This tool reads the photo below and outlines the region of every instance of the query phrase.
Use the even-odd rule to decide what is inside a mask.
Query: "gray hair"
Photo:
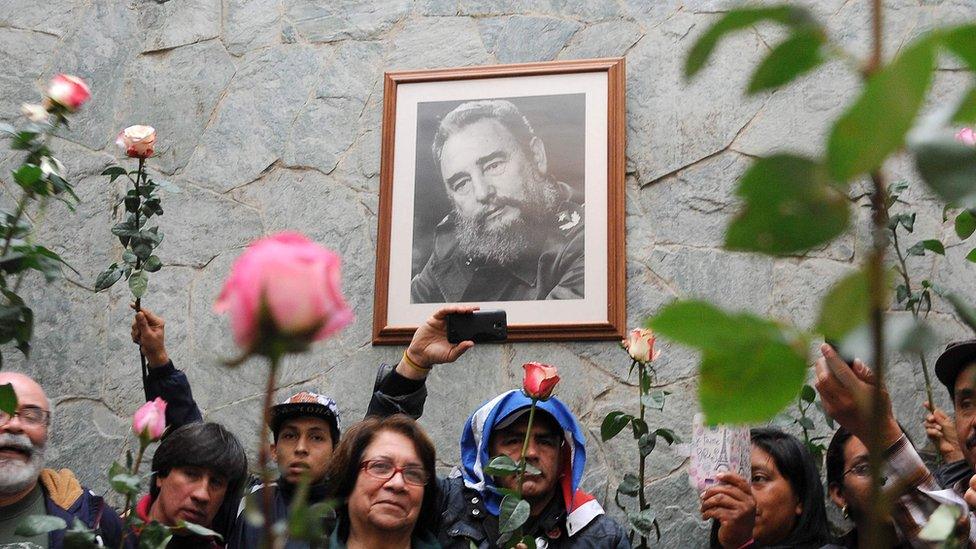
[[[498,121],[510,131],[524,148],[528,149],[530,143],[535,136],[535,132],[529,122],[517,107],[510,101],[499,99],[464,102],[446,115],[441,121],[432,143],[432,152],[436,162],[440,162],[444,144],[456,132],[471,124],[483,119],[493,119]]]

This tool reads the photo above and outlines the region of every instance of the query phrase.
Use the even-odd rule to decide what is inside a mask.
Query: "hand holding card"
[[[719,482],[717,475],[728,472],[737,474],[745,479],[750,479],[751,447],[749,428],[724,425],[704,426],[702,414],[696,414],[694,420],[689,471],[689,482],[700,494]]]

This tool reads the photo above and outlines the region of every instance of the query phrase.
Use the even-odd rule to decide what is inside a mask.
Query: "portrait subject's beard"
[[[520,200],[496,196],[496,204],[511,206],[519,210],[519,216],[513,220],[504,222],[494,222],[481,214],[474,216],[457,215],[456,235],[460,249],[469,257],[480,262],[502,266],[511,266],[521,259],[539,253],[552,221],[559,198],[559,193],[552,181],[540,179],[526,185],[526,200]]]
[[[0,458],[0,495],[7,496],[15,495],[25,490],[36,481],[44,464],[46,444],[35,446],[25,434],[18,434],[2,433],[0,437],[0,448],[22,451],[28,455],[28,460],[23,462],[16,458],[10,459]]]

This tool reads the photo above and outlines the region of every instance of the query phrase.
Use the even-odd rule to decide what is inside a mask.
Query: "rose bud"
[[[523,391],[528,397],[537,400],[548,400],[551,396],[554,389],[560,379],[557,372],[557,368],[537,362],[530,362],[523,365],[524,370]]]

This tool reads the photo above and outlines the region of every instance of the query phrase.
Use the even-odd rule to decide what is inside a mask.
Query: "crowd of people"
[[[419,423],[426,399],[426,377],[435,365],[455,361],[475,344],[469,341],[453,345],[446,340],[445,315],[470,312],[472,307],[451,306],[440,309],[418,330],[397,365],[380,365],[365,419],[343,430],[336,401],[310,390],[299,391],[271,409],[272,455],[280,475],[272,484],[248,476],[246,452],[232,432],[218,423],[204,422],[186,375],[176,368],[165,349],[165,322],[148,310],[136,313],[131,333],[150,363],[144,386],[146,399],[164,398],[168,428],[153,456],[149,490],[132,510],[144,525],[152,521],[175,527],[185,522],[206,526],[218,536],[178,528],[168,547],[262,547],[264,527],[247,520],[244,510],[248,495],[274,522],[285,517],[299,490],[306,490],[309,503],[335,501],[335,511],[320,519],[330,547],[371,548],[485,548],[498,546],[501,493],[515,488],[516,477],[486,475],[485,466],[495,456],[505,455],[518,462],[523,451],[533,471],[523,479],[521,491],[531,510],[523,531],[537,540],[537,547],[622,548],[632,545],[628,530],[607,515],[597,499],[580,489],[587,458],[585,437],[572,410],[556,397],[539,402],[527,437],[531,399],[518,389],[495,396],[469,415],[460,435],[461,466],[447,478],[437,476],[435,447]],[[701,518],[712,521],[712,547],[858,547],[866,532],[871,484],[866,441],[875,434],[883,441],[885,486],[899,486],[883,522],[886,547],[927,546],[918,536],[934,509],[943,504],[958,506],[961,517],[954,535],[961,541],[976,545],[976,485],[971,485],[976,457],[976,340],[951,345],[936,363],[936,374],[952,396],[954,420],[933,407],[926,419],[926,431],[946,457],[946,464],[934,473],[928,469],[894,417],[890,401],[884,400],[882,422],[873,424],[863,403],[875,384],[871,370],[858,360],[849,365],[826,343],[816,364],[816,385],[825,411],[840,424],[826,451],[826,493],[854,527],[837,538],[829,529],[819,466],[800,439],[772,427],[752,429],[751,479],[727,472],[701,495]],[[76,518],[97,534],[96,540],[108,547],[138,547],[141,529],[126,530],[119,515],[103,498],[84,488],[70,471],[43,468],[52,406],[42,387],[27,375],[3,371],[0,384],[12,384],[20,406],[15,414],[0,413],[0,547],[64,547],[64,530],[24,538],[13,531],[26,516],[48,514],[72,524]],[[288,540],[287,549],[308,548],[308,541]],[[664,546],[681,546],[687,542],[664,539]]]

